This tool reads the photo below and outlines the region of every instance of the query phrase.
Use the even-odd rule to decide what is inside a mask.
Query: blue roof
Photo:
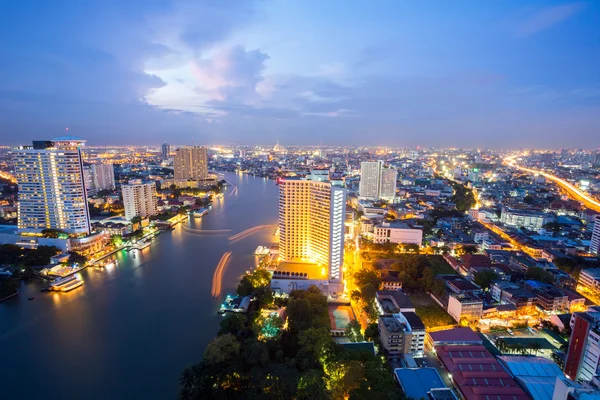
[[[425,368],[396,368],[394,371],[395,376],[406,396],[413,399],[428,398],[428,393],[431,389],[438,388],[446,388],[441,377],[435,368],[427,367]]]

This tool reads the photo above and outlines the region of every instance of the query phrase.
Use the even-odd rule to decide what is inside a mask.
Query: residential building
[[[575,381],[582,382],[591,381],[594,376],[598,375],[600,360],[600,306],[594,306],[584,313],[573,313],[570,322],[571,332],[564,370],[567,377]]]
[[[185,146],[175,150],[174,167],[174,176],[175,180],[202,180],[208,178],[208,155],[206,147],[190,146]]]
[[[83,177],[86,194],[88,197],[95,196],[97,192],[93,182],[92,171],[90,166],[84,166],[83,169]]]
[[[600,214],[595,217],[594,227],[592,236],[590,244],[590,252],[597,255],[600,255]]]
[[[459,294],[454,293],[450,294],[448,302],[448,312],[458,323],[464,318],[468,320],[477,320],[481,318],[483,314],[483,301],[479,296],[467,292]]]
[[[378,226],[374,226],[374,230],[373,243],[391,243],[416,244],[420,247],[422,243],[423,231],[420,229],[411,228],[407,223],[400,221],[393,221],[391,222],[384,222]]]
[[[162,144],[161,149],[161,158],[162,160],[166,160],[169,158],[170,154],[170,145],[166,142]]]
[[[419,317],[413,312],[399,313],[391,315],[383,315],[378,317],[378,328],[382,345],[390,359],[399,359],[406,355],[413,357],[420,357],[424,356],[425,327]]]
[[[597,293],[600,292],[600,268],[590,268],[588,269],[582,269],[579,274],[578,285],[589,291]]]
[[[91,167],[92,181],[95,191],[106,190],[115,190],[115,183],[114,168],[112,164],[92,164]]]
[[[144,183],[140,180],[132,180],[127,184],[122,186],[123,199],[125,211],[125,218],[130,221],[133,218],[137,216],[144,218],[157,214],[157,201],[156,186],[154,182]]]
[[[346,200],[346,188],[332,185],[330,182],[288,178],[279,182],[279,199],[280,259],[286,261],[312,261],[327,269],[330,285],[335,286],[335,292],[342,291],[342,274],[344,245]]]
[[[80,235],[86,235],[90,233],[90,220],[85,189],[81,148],[86,141],[75,137],[61,137],[48,141],[34,141],[32,146],[22,147],[14,151],[13,155],[15,174],[18,185],[18,228],[21,233],[38,233],[45,229],[59,229],[71,234]]]
[[[407,295],[398,290],[378,290],[376,294],[375,300],[377,308],[380,314],[385,315],[389,315],[408,312],[415,312],[415,308]]]
[[[396,190],[397,172],[396,168],[384,166],[384,162],[380,160],[380,161],[361,162],[361,178],[359,186],[359,194],[361,198],[373,200],[383,199],[389,201],[395,200]]]
[[[537,304],[544,312],[549,313],[562,313],[569,312],[570,307],[570,303],[569,298],[566,294],[562,292],[557,289],[551,288],[536,289],[534,293],[537,297]]]

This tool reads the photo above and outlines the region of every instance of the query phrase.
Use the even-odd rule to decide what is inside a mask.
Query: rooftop
[[[482,338],[478,335],[474,331],[467,327],[461,327],[448,330],[439,331],[435,332],[429,332],[429,336],[431,340],[437,343],[447,343],[458,344],[462,343],[466,344],[471,343],[483,343]]]
[[[397,368],[394,370],[394,374],[402,389],[407,397],[415,399],[428,398],[427,394],[431,389],[446,388],[446,387],[436,369],[431,367],[425,368]]]

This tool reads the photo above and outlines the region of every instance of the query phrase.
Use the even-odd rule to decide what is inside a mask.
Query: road
[[[600,212],[600,202],[580,190],[569,182],[554,175],[538,170],[527,168],[517,165],[516,161],[515,159],[519,156],[511,156],[504,159],[508,165],[528,173],[541,175],[555,183],[563,189],[574,199],[580,202],[589,209]]]

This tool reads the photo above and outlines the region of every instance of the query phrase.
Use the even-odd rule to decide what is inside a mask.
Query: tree
[[[210,364],[219,364],[228,361],[240,354],[241,345],[232,334],[226,334],[218,336],[209,343],[204,353],[203,360]]]
[[[524,203],[531,205],[535,203],[535,201],[534,197],[530,195],[526,195],[523,200]]]
[[[346,337],[352,342],[360,342],[364,341],[364,338],[361,332],[361,327],[358,321],[354,320],[351,320],[346,327],[345,332]]]
[[[420,250],[420,246],[418,244],[412,243],[408,243],[403,245],[406,252],[412,253],[419,254]]]
[[[243,329],[246,321],[246,317],[241,314],[233,313],[226,316],[221,320],[219,324],[220,326],[219,335],[229,334],[236,335]]]
[[[527,279],[537,280],[546,283],[550,283],[548,284],[554,283],[554,275],[546,271],[542,268],[536,267],[529,267],[525,275]]]
[[[496,272],[491,269],[484,269],[474,274],[474,282],[480,287],[485,290],[488,290],[491,286],[493,282],[499,278],[499,276]]]
[[[446,285],[444,280],[440,278],[434,280],[434,283],[431,291],[434,294],[438,297],[442,297],[446,292]]]
[[[425,267],[422,272],[422,275],[419,281],[420,284],[422,289],[428,292],[430,292],[432,289],[434,285],[435,279],[435,272],[429,267]]]
[[[557,222],[549,222],[543,226],[544,229],[555,232],[559,232],[561,229],[561,225]]]
[[[68,262],[71,264],[75,264],[84,265],[87,261],[87,257],[84,256],[75,251],[71,251],[69,256]]]
[[[365,340],[370,341],[377,343],[378,343],[379,339],[379,333],[378,324],[376,323],[370,323],[365,330],[364,335]]]

